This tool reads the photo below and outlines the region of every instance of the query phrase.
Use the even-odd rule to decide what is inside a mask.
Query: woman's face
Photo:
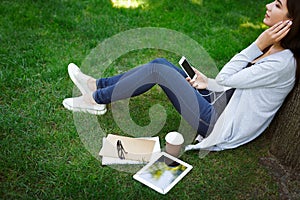
[[[286,20],[290,19],[288,17],[287,0],[275,0],[275,1],[271,3],[266,5],[267,10],[266,13],[264,20],[263,19],[264,24],[270,27],[277,23],[277,22]]]

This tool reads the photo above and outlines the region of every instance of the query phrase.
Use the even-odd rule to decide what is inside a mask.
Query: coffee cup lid
[[[184,140],[183,136],[179,133],[174,131],[175,132],[169,132],[166,136],[165,138],[166,142],[169,142],[167,143],[175,145],[179,145],[183,144]]]

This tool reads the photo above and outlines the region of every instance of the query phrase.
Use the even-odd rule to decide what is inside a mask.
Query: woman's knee
[[[183,70],[177,67],[166,59],[164,58],[157,58],[150,62],[152,64],[159,64],[159,65],[174,69],[182,75],[183,77],[187,77],[187,76]]]
[[[168,65],[169,66],[171,64],[167,59],[163,58],[157,58],[153,60],[149,63],[155,63],[159,64]]]
[[[150,62],[152,64],[156,64],[170,68],[172,68],[178,70],[177,67],[167,60],[168,59],[162,58],[157,58]]]

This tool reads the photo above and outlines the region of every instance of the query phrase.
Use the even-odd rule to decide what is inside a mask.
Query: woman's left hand
[[[208,82],[208,78],[203,74],[199,71],[193,67],[193,69],[195,72],[197,77],[195,78],[197,79],[192,79],[189,77],[186,78],[186,79],[190,84],[193,87],[197,89],[203,89],[207,88]]]

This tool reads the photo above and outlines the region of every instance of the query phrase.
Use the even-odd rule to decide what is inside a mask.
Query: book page
[[[139,138],[132,138],[128,137],[109,134],[106,139],[99,154],[100,156],[114,157],[119,158],[117,146],[117,141],[120,140],[125,151],[124,155],[125,159],[142,161],[146,161],[146,162],[150,160],[154,148],[155,142],[156,141]]]

